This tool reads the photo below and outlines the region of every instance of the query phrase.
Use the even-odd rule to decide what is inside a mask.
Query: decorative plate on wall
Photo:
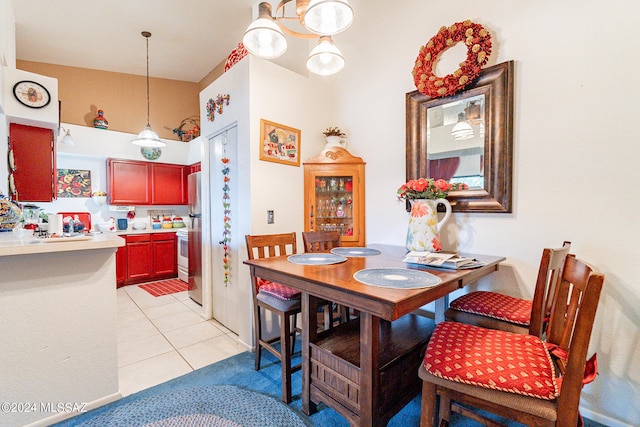
[[[161,155],[162,151],[161,152],[161,148],[155,147],[141,147],[140,150],[143,157],[149,160],[154,160],[158,159]]]

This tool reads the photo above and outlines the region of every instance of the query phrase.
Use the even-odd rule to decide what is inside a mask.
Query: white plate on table
[[[363,257],[379,255],[382,253],[380,250],[371,248],[363,247],[339,247],[333,248],[330,252],[337,255],[341,255],[347,257]]]
[[[329,253],[307,253],[305,254],[298,254],[292,255],[288,257],[288,261],[296,264],[309,265],[327,265],[341,263],[347,261],[347,258],[342,256]]]
[[[369,285],[388,288],[405,289],[417,289],[431,287],[438,285],[442,281],[439,277],[427,272],[419,270],[399,268],[371,268],[357,271],[353,277],[360,282]]]

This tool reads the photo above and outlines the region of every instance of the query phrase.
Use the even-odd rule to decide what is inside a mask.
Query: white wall
[[[635,0],[613,2],[561,0],[542,0],[534,2],[448,0],[430,1],[409,0],[392,4],[378,1],[351,0],[357,16],[352,28],[335,38],[347,61],[336,88],[335,121],[349,132],[351,151],[367,161],[367,242],[404,244],[408,216],[395,200],[395,191],[405,180],[405,93],[415,90],[411,73],[418,51],[442,26],[469,19],[486,26],[492,34],[493,49],[490,65],[515,59],[514,209],[512,214],[456,214],[443,233],[447,246],[469,252],[506,255],[508,259],[501,271],[479,285],[531,298],[542,248],[560,245],[564,239],[573,241],[572,251],[607,274],[590,349],[598,352],[600,376],[582,391],[581,411],[585,416],[608,425],[640,425],[640,357],[640,270],[638,256],[640,198],[634,189],[640,176],[637,165],[640,151],[636,130],[640,85],[627,75],[640,66],[639,40],[635,35]]]
[[[10,0],[0,0],[0,67],[5,66],[15,68],[16,60],[15,27],[15,19]],[[0,99],[1,97],[3,88],[0,88]]]
[[[327,84],[330,80],[313,80],[290,71],[272,63],[249,56],[240,62],[201,92],[200,100],[203,143],[203,173],[209,170],[207,140],[221,130],[237,123],[238,129],[238,182],[235,187],[243,190],[238,201],[238,212],[232,212],[232,223],[235,227],[232,233],[231,248],[237,254],[232,262],[230,286],[237,286],[238,313],[240,317],[239,339],[248,346],[252,345],[251,293],[249,271],[241,262],[247,258],[244,234],[268,234],[296,231],[300,240],[300,233],[303,229],[303,206],[301,202],[304,189],[302,162],[321,151],[324,145],[323,129],[331,125],[328,121],[330,114]],[[259,160],[261,118],[301,130],[301,163],[299,167]],[[223,115],[216,114],[213,123],[206,119],[206,102],[220,94],[231,95],[229,106],[225,105]],[[210,245],[216,243],[209,240],[205,229],[203,237],[209,241],[204,243],[203,258],[210,259]],[[267,210],[275,210],[275,224],[267,224]],[[203,297],[203,306],[206,313],[210,303]],[[211,274],[215,266],[205,266]],[[203,204],[208,203],[203,195]],[[202,283],[208,283],[205,276]]]

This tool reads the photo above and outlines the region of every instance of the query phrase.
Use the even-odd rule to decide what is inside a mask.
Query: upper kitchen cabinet
[[[171,164],[151,163],[152,181],[152,204],[161,205],[180,205],[187,204],[187,175],[190,170],[190,166],[186,166]]]
[[[130,205],[183,205],[187,203],[187,194],[186,177],[190,167],[181,165],[114,159],[107,159],[107,191],[109,204]]]
[[[107,161],[107,191],[109,204],[122,204],[147,205],[151,204],[151,164],[146,162],[109,159]]]
[[[353,156],[345,149],[336,147],[331,147],[325,149],[318,155],[304,162],[304,172],[305,202],[304,206],[305,218],[305,231],[336,231],[340,234],[342,246],[365,246],[365,222],[364,207],[365,164],[361,158]]]
[[[11,123],[9,131],[9,150],[8,154],[9,164],[9,191],[12,199],[21,202],[52,202],[56,197],[57,189],[55,143],[53,130]]]

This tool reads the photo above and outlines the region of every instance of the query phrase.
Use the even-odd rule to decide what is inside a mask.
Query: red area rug
[[[152,295],[156,297],[189,290],[188,289],[188,284],[181,280],[177,279],[170,279],[166,280],[158,281],[140,285],[138,286],[143,289]]]

